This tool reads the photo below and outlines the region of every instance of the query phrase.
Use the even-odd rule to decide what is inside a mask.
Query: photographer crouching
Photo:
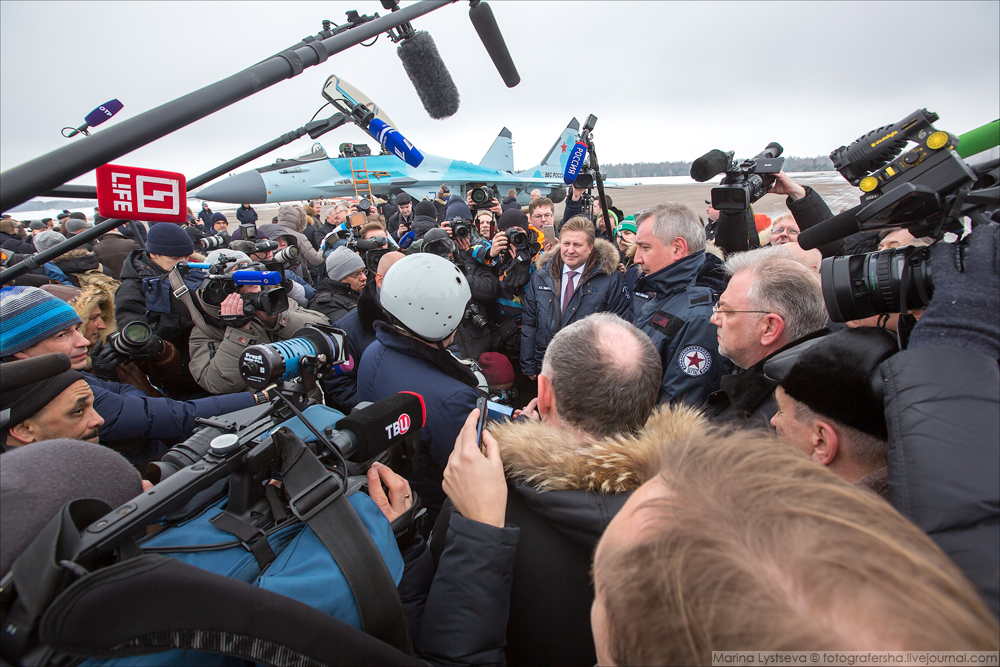
[[[293,337],[296,331],[307,324],[328,324],[329,320],[321,313],[299,307],[294,301],[289,301],[280,283],[280,273],[261,271],[262,265],[254,264],[246,254],[238,251],[220,250],[208,255],[209,274],[194,293],[186,292],[182,298],[196,324],[190,336],[190,371],[202,388],[215,394],[243,391],[246,387],[239,370],[239,357],[245,347],[255,344],[273,342]],[[276,282],[249,284],[241,281],[245,272],[246,280],[265,281],[275,276]]]

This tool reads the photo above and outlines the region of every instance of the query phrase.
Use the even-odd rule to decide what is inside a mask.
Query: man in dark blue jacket
[[[157,454],[155,440],[176,440],[190,436],[196,425],[196,418],[214,416],[253,406],[266,399],[265,395],[245,392],[186,401],[150,397],[131,385],[102,381],[84,371],[83,376],[94,393],[94,408],[104,420],[99,432],[100,442],[113,448],[121,441],[143,440],[143,451],[130,451],[128,456],[133,462],[149,460]],[[89,341],[78,331],[82,322],[70,305],[40,289],[15,287],[0,290],[0,309],[3,325],[0,329],[0,360],[23,359],[58,352],[65,353],[69,358],[73,369],[80,371],[86,368]]]
[[[459,267],[441,257],[428,253],[418,253],[399,260],[389,269],[382,283],[380,301],[393,323],[376,322],[376,339],[363,354],[358,371],[358,399],[368,401],[376,401],[402,391],[415,392],[423,397],[426,419],[419,436],[419,452],[411,482],[430,513],[426,527],[428,532],[443,503],[442,475],[462,424],[473,409],[480,394],[475,374],[447,350],[471,296],[467,280]]]
[[[696,213],[685,204],[665,203],[644,211],[637,221],[635,263],[642,266],[644,274],[636,283],[632,298],[631,321],[649,335],[660,354],[664,374],[659,399],[660,403],[680,401],[697,406],[713,391],[718,388],[725,364],[719,354],[716,327],[710,322],[713,312],[713,291],[709,288],[696,285],[697,278],[705,262],[705,230]]]
[[[539,256],[536,262],[536,269],[526,290],[522,312],[520,358],[522,372],[533,380],[537,378],[547,346],[557,332],[566,326],[596,312],[610,312],[627,319],[631,304],[623,289],[623,275],[618,270],[618,253],[609,242],[595,238],[594,224],[583,217],[576,217],[564,223],[559,239],[559,246]]]
[[[236,213],[237,220],[242,224],[251,224],[256,223],[258,216],[257,212],[248,204],[242,204]]]

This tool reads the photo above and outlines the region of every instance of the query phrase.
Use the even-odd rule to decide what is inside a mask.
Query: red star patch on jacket
[[[711,366],[712,362],[711,354],[704,347],[694,345],[683,348],[677,361],[684,373],[690,376],[700,376],[707,372]]]

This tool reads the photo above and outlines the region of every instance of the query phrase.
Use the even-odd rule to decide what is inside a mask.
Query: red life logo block
[[[102,217],[155,222],[169,222],[182,223],[187,221],[186,200],[186,177],[179,173],[108,164],[96,169],[98,204],[98,212]]]

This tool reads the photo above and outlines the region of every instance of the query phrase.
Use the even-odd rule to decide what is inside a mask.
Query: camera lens
[[[921,309],[927,305],[933,292],[929,259],[929,248],[910,246],[866,254],[827,258],[822,262],[821,275],[823,295],[832,320],[837,323],[867,318],[876,315],[902,312],[902,289],[905,280],[907,310]]]
[[[507,238],[511,246],[520,249],[527,247],[527,236],[525,232],[519,228],[514,227],[507,231]]]
[[[147,323],[140,321],[134,321],[125,326],[121,333],[127,344],[136,347],[141,346],[147,343],[153,335],[150,327]]]

